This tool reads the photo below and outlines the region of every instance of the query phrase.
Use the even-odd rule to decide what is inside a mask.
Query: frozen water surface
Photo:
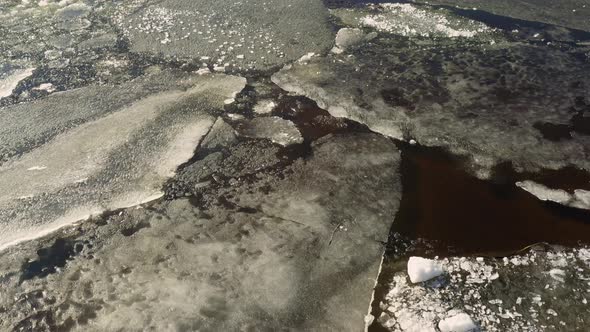
[[[588,323],[590,150],[590,53],[589,4],[582,0],[470,1],[455,0],[400,2],[353,0],[93,0],[0,0],[0,327],[1,331],[286,331],[564,331],[584,330]]]

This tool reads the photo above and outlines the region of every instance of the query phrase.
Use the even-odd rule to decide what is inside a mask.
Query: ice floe
[[[329,50],[334,36],[327,23],[327,10],[319,0],[273,1],[272,5],[264,1],[257,0],[221,2],[214,0],[207,0],[198,2],[183,0],[167,0],[154,3],[144,0],[119,12],[115,21],[129,39],[131,51],[179,59],[200,59],[213,65],[218,71],[229,70],[263,70],[278,66],[296,59],[309,52],[323,52]]]
[[[352,54],[332,54],[310,58],[302,63],[294,63],[273,75],[272,81],[289,92],[306,96],[335,117],[344,117],[364,124],[374,131],[400,140],[413,139],[423,145],[443,147],[456,154],[469,156],[476,175],[482,178],[489,177],[495,164],[509,160],[517,170],[559,169],[571,165],[584,169],[590,169],[590,161],[586,147],[590,145],[590,137],[582,132],[572,133],[570,140],[551,140],[546,138],[534,123],[566,124],[572,122],[573,110],[583,112],[588,95],[590,65],[585,60],[572,56],[568,51],[552,47],[503,42],[492,46],[486,38],[475,36],[469,42],[454,38],[434,38],[424,42],[392,35],[381,35]],[[357,9],[345,9],[346,13],[356,13]],[[545,63],[542,69],[535,63]]]
[[[245,79],[233,76],[217,75],[203,76],[184,76],[185,87],[181,88],[173,83],[158,93],[147,93],[135,100],[127,99],[128,104],[97,117],[94,109],[79,109],[78,117],[87,112],[85,122],[78,121],[65,127],[50,127],[51,123],[44,123],[46,129],[55,131],[54,136],[47,139],[48,132],[44,133],[46,141],[34,141],[38,131],[24,131],[16,142],[23,139],[27,147],[17,156],[9,158],[0,168],[0,186],[14,189],[0,193],[0,227],[3,237],[0,243],[0,249],[22,240],[42,235],[59,227],[107,210],[137,205],[161,196],[163,182],[175,173],[176,167],[191,158],[202,137],[208,132],[214,122],[214,117],[207,112],[223,108],[223,101],[241,90],[245,85]],[[88,89],[84,92],[62,92],[59,104],[44,103],[43,112],[55,115],[65,111],[68,100],[81,95],[86,105],[92,105],[92,98],[104,99],[104,95],[93,95],[93,91]],[[37,129],[43,129],[33,106],[29,109],[30,125]],[[11,137],[11,125],[2,129],[2,134]],[[24,204],[18,197],[32,197]],[[22,120],[27,119],[27,115],[22,114]]]
[[[562,0],[558,2],[549,2],[540,0],[536,0],[523,2],[517,2],[510,0],[496,0],[492,1],[476,0],[429,0],[428,3],[434,5],[440,5],[455,6],[469,10],[480,10],[500,15],[528,21],[543,22],[560,26],[583,30],[590,31],[590,21],[587,19],[590,15],[590,6],[586,1],[570,0]]]

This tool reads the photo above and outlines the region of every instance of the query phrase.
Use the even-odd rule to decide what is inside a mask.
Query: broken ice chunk
[[[408,274],[412,283],[416,283],[426,281],[431,279],[440,275],[444,272],[442,265],[436,261],[423,258],[419,257],[410,257],[408,264]]]
[[[475,331],[477,327],[473,321],[470,316],[464,313],[461,313],[454,316],[445,319],[439,322],[438,326],[441,332],[464,332]]]

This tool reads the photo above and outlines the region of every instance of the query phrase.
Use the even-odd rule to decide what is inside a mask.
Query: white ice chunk
[[[432,260],[419,257],[410,257],[408,264],[408,274],[412,283],[416,283],[426,281],[443,274],[444,271],[442,266],[439,262]]]
[[[443,332],[464,332],[475,331],[477,327],[473,321],[470,316],[464,313],[461,313],[454,316],[445,319],[439,322],[439,329]]]

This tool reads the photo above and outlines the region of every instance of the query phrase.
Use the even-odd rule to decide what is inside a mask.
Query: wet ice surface
[[[588,323],[587,291],[588,285],[589,201],[590,39],[583,4],[567,0],[561,8],[526,0],[515,5],[504,1],[474,2],[487,11],[418,4],[337,0],[215,1],[203,0],[63,1],[0,1],[0,248],[0,329],[17,331],[192,330],[318,330],[361,331],[376,316],[369,329],[451,331],[472,329],[506,331],[582,330]],[[531,247],[535,242],[567,245],[563,250],[547,245]]]

